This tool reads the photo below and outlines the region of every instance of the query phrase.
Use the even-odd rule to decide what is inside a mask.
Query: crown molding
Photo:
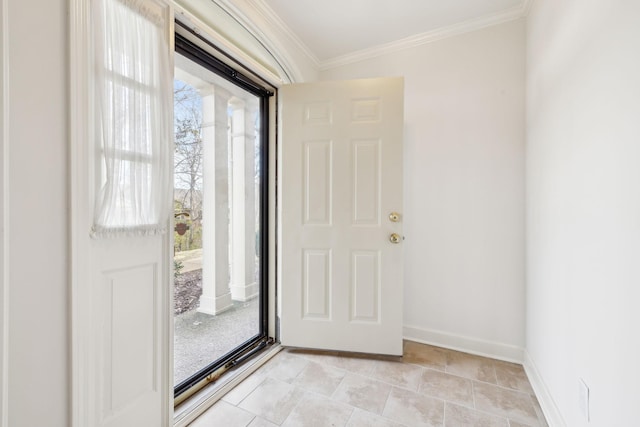
[[[247,0],[253,7],[256,12],[261,15],[264,20],[270,25],[278,30],[290,40],[307,58],[316,68],[319,68],[321,63],[317,56],[311,51],[297,35],[273,10],[264,0]]]
[[[486,15],[466,21],[419,34],[398,40],[321,61],[295,33],[273,10],[264,0],[245,0],[252,10],[246,17],[250,21],[256,22],[255,17],[250,14],[256,14],[273,29],[285,37],[300,50],[315,67],[320,71],[357,62],[436,41],[511,21],[527,16],[535,0],[523,0],[521,4],[499,12]],[[216,2],[230,5],[228,0],[215,0]],[[282,45],[272,40],[282,53]]]
[[[267,27],[258,24],[261,20],[267,20],[268,18],[255,4],[256,0],[246,0],[244,3],[250,6],[241,8],[237,6],[233,0],[211,0],[222,8],[261,43],[264,47],[273,57],[287,75],[287,79],[283,82],[293,82],[302,81],[302,75],[295,63],[290,57],[280,41],[280,37],[276,36],[273,31],[274,25],[271,21],[267,21]],[[312,63],[315,67],[317,62]],[[290,33],[285,35],[290,37]]]
[[[319,70],[325,70],[353,63],[426,44],[435,41],[459,35],[522,18],[530,4],[531,0],[525,0],[520,6],[516,6],[497,13],[490,14],[459,23],[437,29],[405,38],[392,42],[376,46],[326,60],[319,63]]]

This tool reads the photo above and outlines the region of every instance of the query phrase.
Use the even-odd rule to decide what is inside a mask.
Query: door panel
[[[107,427],[146,425],[162,425],[163,413],[166,409],[167,391],[163,386],[168,376],[166,347],[167,343],[167,311],[168,267],[164,258],[168,244],[167,235],[97,240],[91,242],[91,263],[94,279],[92,283],[94,298],[92,308],[93,314],[96,358],[94,391],[96,398],[95,425]]]
[[[284,86],[280,91],[282,118],[282,245],[281,260],[282,276],[281,343],[290,346],[397,355],[402,354],[402,244],[391,243],[388,238],[392,232],[402,236],[402,221],[392,222],[387,215],[402,211],[402,159],[403,81],[400,77],[340,82],[326,82]]]
[[[304,223],[307,225],[331,225],[331,197],[332,167],[331,161],[332,145],[330,140],[323,141],[312,141],[304,143],[303,177],[304,183],[303,191],[304,205]]]

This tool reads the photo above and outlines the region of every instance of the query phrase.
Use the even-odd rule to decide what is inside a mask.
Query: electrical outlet
[[[590,416],[589,403],[590,393],[589,388],[586,384],[583,379],[579,379],[579,407],[580,411],[584,418],[588,421],[590,420]]]

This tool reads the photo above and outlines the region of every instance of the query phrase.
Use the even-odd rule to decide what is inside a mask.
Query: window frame
[[[270,84],[255,74],[250,73],[239,63],[176,19],[175,26],[175,52],[179,54],[259,98],[259,111],[258,116],[261,124],[259,134],[260,205],[260,239],[257,248],[260,252],[259,263],[259,329],[259,333],[225,355],[174,386],[174,404],[179,404],[187,397],[210,383],[223,371],[234,367],[248,360],[252,354],[264,349],[275,341],[269,335],[269,314],[270,238],[270,184],[269,149],[271,133],[270,98],[276,94]]]

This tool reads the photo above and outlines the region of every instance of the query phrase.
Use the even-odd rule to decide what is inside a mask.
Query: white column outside
[[[257,100],[245,101],[238,99],[233,99],[231,103],[232,111],[232,122],[231,126],[232,136],[232,204],[231,213],[232,247],[231,292],[233,300],[246,301],[258,295],[258,285],[255,278],[256,268],[256,196],[255,173],[255,123],[257,111]]]
[[[203,229],[202,233],[203,257],[202,285],[203,290],[198,311],[207,314],[216,315],[231,308],[233,303],[229,286],[229,190],[229,154],[228,150],[229,134],[228,105],[231,94],[220,88],[211,88],[206,94],[200,91],[202,96],[203,182]]]

